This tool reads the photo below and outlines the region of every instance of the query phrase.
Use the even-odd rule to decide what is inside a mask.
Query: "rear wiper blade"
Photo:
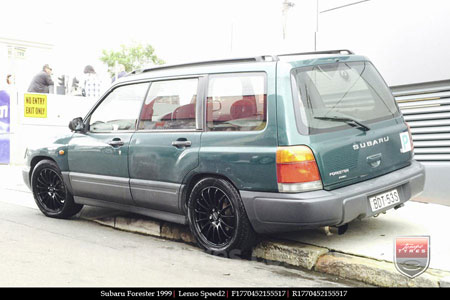
[[[341,117],[325,117],[317,116],[319,117],[314,117],[315,119],[332,121],[343,122],[344,122],[348,124],[364,131],[366,131],[370,130],[370,128],[362,123],[353,119],[349,118]]]

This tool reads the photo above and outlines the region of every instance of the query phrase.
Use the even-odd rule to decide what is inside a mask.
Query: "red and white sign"
[[[412,278],[416,277],[425,272],[429,265],[430,261],[430,236],[405,236],[403,237],[398,237],[395,239],[394,254],[394,262],[396,267],[399,272],[408,277]]]

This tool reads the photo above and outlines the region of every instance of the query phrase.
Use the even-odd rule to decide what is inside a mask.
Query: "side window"
[[[209,78],[207,102],[207,111],[206,122],[208,130],[213,131],[251,131],[262,130],[266,124],[266,77],[264,73],[237,73],[233,74],[211,75]]]
[[[196,129],[196,101],[197,95],[198,79],[179,79],[163,81],[156,81],[151,84],[149,92],[145,100],[141,113],[138,128],[142,130],[180,129]]]
[[[143,83],[139,84],[134,84],[118,87],[111,92],[100,104],[93,113],[90,118],[90,132],[106,132],[126,130],[134,130],[136,125],[137,118],[148,87],[149,83]]]

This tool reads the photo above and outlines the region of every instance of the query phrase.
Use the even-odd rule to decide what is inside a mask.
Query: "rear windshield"
[[[370,62],[362,61],[360,62],[341,62],[295,69],[292,75],[292,80],[298,126],[301,133],[306,134],[314,134],[339,130],[349,128],[349,124],[336,119],[351,119],[365,125],[399,116],[399,111],[391,92],[380,75]]]

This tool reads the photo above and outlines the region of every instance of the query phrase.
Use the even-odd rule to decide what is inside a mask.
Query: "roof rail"
[[[351,55],[355,54],[351,51],[347,49],[339,49],[335,50],[326,50],[322,51],[304,52],[299,53],[281,54],[276,55],[278,56],[288,56],[305,55],[324,54],[346,54]]]
[[[164,70],[173,68],[186,67],[207,65],[214,64],[232,63],[247,62],[254,62],[275,61],[279,61],[278,57],[281,56],[309,55],[318,54],[344,54],[343,51],[350,55],[355,53],[351,51],[346,49],[341,49],[339,50],[333,50],[321,51],[307,52],[286,54],[270,55],[264,55],[252,57],[240,58],[228,59],[224,59],[205,61],[185,63],[168,65],[162,65],[154,66],[147,68],[135,70],[129,73],[128,75],[138,74],[153,71]]]
[[[267,55],[263,56],[260,56],[243,58],[225,59],[214,60],[206,61],[194,62],[177,64],[167,65],[154,66],[147,68],[133,71],[129,74],[136,74],[143,73],[151,71],[162,70],[174,68],[184,67],[197,66],[215,64],[231,63],[248,62],[258,62],[267,61],[266,57],[270,57],[274,60],[277,60],[272,56]]]

